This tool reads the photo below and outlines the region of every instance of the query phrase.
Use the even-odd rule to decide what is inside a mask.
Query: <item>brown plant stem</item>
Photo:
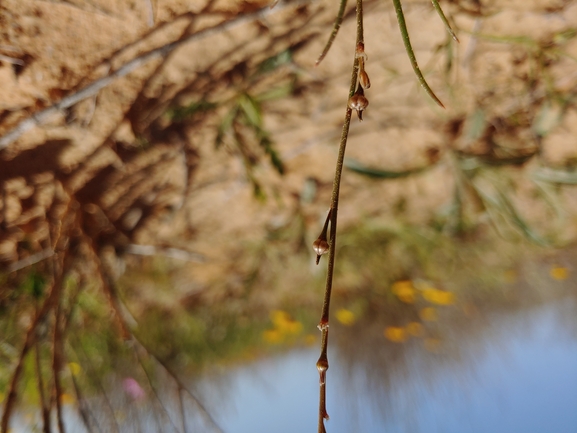
[[[328,333],[330,304],[333,282],[336,247],[337,218],[340,186],[352,111],[347,102],[346,112],[341,137],[334,178],[330,210],[330,225],[329,252],[326,283],[321,318],[318,326],[322,333],[321,346],[321,353],[317,363],[317,368],[319,372],[319,381],[320,389],[319,404],[318,433],[325,433],[324,420],[329,418],[326,408],[326,372],[329,367],[327,351],[328,347]],[[364,44],[364,40],[362,0],[357,0],[356,15],[357,33],[355,47],[355,52],[351,82],[348,98],[352,97],[356,89],[359,63],[359,59],[356,53],[356,47],[360,44]]]
[[[102,283],[103,289],[108,299],[124,340],[128,341],[132,341],[157,362],[173,380],[179,389],[179,393],[184,392],[189,396],[204,416],[214,428],[217,432],[224,432],[217,422],[195,394],[187,387],[172,369],[167,362],[150,350],[132,330],[128,323],[123,310],[114,281],[103,264],[97,252],[93,242],[91,242],[89,237],[85,235],[87,241],[97,266],[97,273]]]
[[[53,364],[52,362],[54,392],[57,420],[58,429],[60,433],[65,433],[62,410],[62,400],[63,390],[60,376],[60,372],[62,367],[62,331],[61,324],[62,318],[60,301],[62,297],[58,297],[57,304],[55,310],[54,330],[53,339]]]
[[[17,396],[17,387],[23,368],[24,361],[29,351],[33,346],[37,340],[36,335],[37,329],[39,325],[53,308],[58,299],[61,292],[64,271],[64,267],[60,266],[61,272],[57,274],[50,287],[49,292],[32,323],[28,331],[15,368],[10,381],[0,424],[0,433],[8,433],[9,421],[13,411]],[[62,262],[66,262],[66,251],[63,255]]]
[[[50,410],[46,402],[43,377],[42,376],[41,364],[40,359],[40,348],[38,342],[35,345],[35,364],[37,376],[37,381],[39,397],[39,401],[42,415],[43,424],[42,429],[43,433],[51,433],[51,427]]]

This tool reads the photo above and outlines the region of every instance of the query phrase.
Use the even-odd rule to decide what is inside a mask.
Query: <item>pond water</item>
[[[386,377],[379,374],[378,368],[367,372],[365,362],[354,363],[355,353],[341,354],[338,348],[330,353],[330,368],[328,374],[327,409],[331,418],[326,424],[328,433],[355,432],[460,433],[472,432],[577,433],[577,333],[574,301],[555,303],[524,311],[518,314],[492,318],[482,332],[472,336],[462,335],[459,353],[447,354],[408,349],[405,360],[408,365],[398,377],[393,373]],[[209,396],[214,384],[222,390],[220,410],[213,412],[223,431],[230,433],[283,432],[316,432],[318,397],[318,374],[315,368],[318,348],[298,350],[233,370],[203,382],[202,387]]]
[[[423,433],[511,433],[573,433],[577,432],[577,303],[575,296],[542,304],[478,316],[469,323],[449,327],[441,346],[429,347],[417,338],[399,344],[383,339],[382,326],[377,335],[369,325],[355,328],[337,327],[331,328],[327,393],[327,409],[331,418],[326,424],[328,433],[360,432]],[[202,400],[208,412],[225,433],[266,433],[317,432],[318,396],[318,375],[315,366],[319,351],[316,344],[307,348],[297,348],[243,365],[216,369],[188,383]],[[115,431],[114,423],[120,432],[192,431],[205,432],[217,431],[189,397],[183,399],[186,419],[182,421],[179,402],[167,387],[162,393],[166,414],[154,414],[152,408],[159,410],[158,402],[150,396],[131,402],[120,388],[107,397],[115,408],[113,418],[103,403],[91,398],[97,431]],[[73,405],[66,405],[65,412],[67,431],[85,432]],[[12,424],[13,433],[30,431],[30,419],[20,412]]]

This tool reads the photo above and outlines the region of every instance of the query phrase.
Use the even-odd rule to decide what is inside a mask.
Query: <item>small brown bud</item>
[[[316,264],[318,265],[321,256],[329,252],[329,245],[326,239],[327,238],[320,237],[314,241],[313,245],[313,249],[317,255],[316,260]]]
[[[370,80],[368,75],[365,71],[364,69],[359,71],[359,81],[360,87],[361,85],[363,89],[366,89],[370,88]]]
[[[359,87],[356,92],[349,100],[348,104],[349,108],[356,110],[359,120],[362,121],[362,113],[366,108],[369,104],[368,99],[364,95],[363,88]]]

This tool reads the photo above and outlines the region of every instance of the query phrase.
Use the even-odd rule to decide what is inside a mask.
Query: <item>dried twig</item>
[[[95,420],[95,424],[99,432],[102,433],[102,431],[99,425],[94,416],[90,411],[88,406],[83,396],[75,376],[74,372],[70,372],[71,379],[76,396],[77,406],[79,414],[88,433],[92,433],[92,429],[90,421],[90,417]]]
[[[50,410],[46,402],[45,392],[40,359],[40,348],[38,343],[36,343],[35,348],[35,364],[37,376],[37,381],[39,397],[39,401],[42,415],[43,425],[43,433],[51,433],[51,425]]]
[[[7,272],[10,273],[15,272],[24,268],[30,266],[53,256],[55,251],[51,248],[47,248],[26,258],[10,264],[7,268]]]
[[[134,352],[138,362],[147,379],[148,383],[157,403],[161,408],[164,414],[172,426],[174,430],[178,433],[178,429],[174,423],[167,409],[162,400],[158,394],[148,371],[145,367],[142,359],[138,351],[138,347],[134,347]],[[187,431],[183,430],[184,433]]]
[[[23,60],[16,58],[11,57],[1,54],[0,55],[0,61],[22,66],[25,64]]]
[[[0,433],[7,433],[9,421],[12,413],[17,395],[17,387],[23,367],[24,360],[36,341],[36,332],[39,325],[53,308],[60,294],[62,286],[63,271],[53,281],[48,294],[44,302],[33,321],[28,331],[15,368],[13,372],[5,402],[1,421],[0,422]]]
[[[202,254],[190,252],[185,250],[170,247],[168,248],[158,247],[150,245],[143,245],[129,244],[126,248],[126,253],[137,255],[152,256],[162,255],[167,257],[190,262],[202,263],[206,261],[206,257]]]
[[[61,306],[60,302],[61,298],[59,296],[55,310],[53,341],[53,360],[52,364],[54,392],[57,420],[58,428],[60,433],[65,433],[65,430],[62,411],[62,399],[63,391],[60,377],[60,373],[62,365],[62,334],[61,323],[62,319],[61,314]]]

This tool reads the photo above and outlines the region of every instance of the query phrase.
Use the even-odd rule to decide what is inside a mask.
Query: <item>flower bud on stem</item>
[[[314,241],[313,245],[313,249],[317,255],[316,258],[316,263],[318,266],[321,256],[329,252],[329,244],[327,239],[327,235],[331,214],[331,210],[329,209],[322,231],[318,238]]]

